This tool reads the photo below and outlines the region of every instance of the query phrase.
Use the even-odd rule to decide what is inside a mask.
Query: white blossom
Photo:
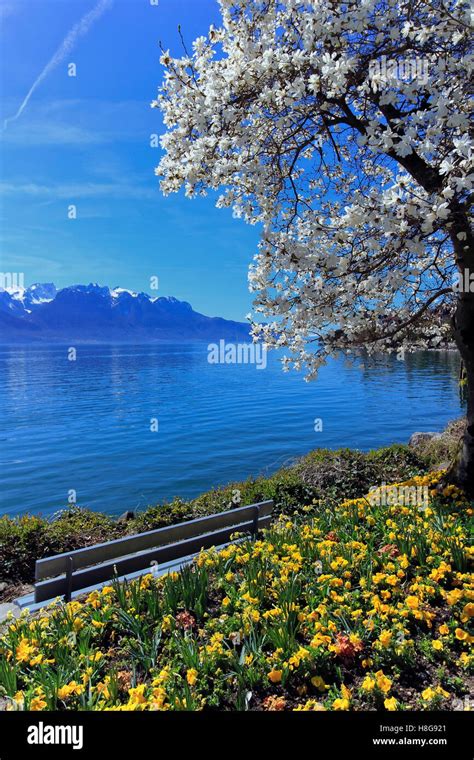
[[[367,352],[436,344],[448,331],[455,298],[450,286],[473,237],[466,211],[474,177],[472,140],[468,132],[470,109],[469,80],[473,65],[467,3],[456,0],[445,3],[416,0],[361,0],[345,3],[322,0],[220,0],[222,24],[194,42],[191,56],[172,58],[168,51],[161,56],[167,70],[157,99],[167,130],[161,142],[165,153],[156,171],[165,194],[184,189],[189,197],[220,189],[217,206],[232,208],[234,216],[261,227],[261,241],[249,273],[249,285],[255,294],[254,335],[269,346],[286,348],[285,368],[305,366],[312,378],[326,358],[341,350],[364,348]],[[383,75],[388,62],[404,76]],[[427,80],[406,75],[424,70]]]

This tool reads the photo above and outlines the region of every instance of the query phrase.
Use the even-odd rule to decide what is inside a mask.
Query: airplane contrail
[[[31,86],[28,92],[15,115],[4,120],[3,131],[5,130],[8,124],[18,119],[26,107],[32,95],[39,85],[65,58],[73,49],[78,39],[86,34],[92,26],[103,14],[107,10],[112,6],[114,0],[99,0],[96,6],[79,20],[67,34],[62,43]]]

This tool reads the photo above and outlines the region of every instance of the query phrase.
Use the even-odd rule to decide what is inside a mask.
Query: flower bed
[[[53,605],[39,614],[8,622],[0,636],[0,684],[10,709],[173,710],[223,709],[228,710],[350,710],[459,709],[468,704],[468,682],[473,660],[470,648],[474,638],[468,627],[474,612],[473,579],[467,568],[472,551],[466,540],[472,508],[452,485],[438,495],[434,488],[441,474],[430,473],[398,485],[388,499],[371,497],[348,500],[337,506],[320,502],[306,507],[304,515],[280,518],[261,540],[235,543],[222,551],[204,551],[191,567],[160,579],[149,575],[129,584],[113,584],[81,601]],[[429,504],[407,503],[406,493],[429,487]]]

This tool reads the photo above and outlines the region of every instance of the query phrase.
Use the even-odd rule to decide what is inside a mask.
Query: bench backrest
[[[150,568],[150,564],[160,564],[196,553],[203,549],[221,545],[229,541],[231,535],[236,532],[250,532],[255,534],[270,523],[273,501],[269,500],[139,534],[128,536],[107,542],[46,558],[37,561],[35,569],[35,602],[41,602],[60,596],[70,599],[71,593],[110,580],[116,576],[121,576]]]

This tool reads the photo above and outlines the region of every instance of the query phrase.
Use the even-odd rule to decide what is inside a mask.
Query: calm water
[[[2,422],[1,473],[2,480],[0,513],[52,513],[66,505],[69,489],[76,490],[78,504],[113,513],[157,503],[175,496],[191,497],[216,485],[271,471],[313,448],[349,446],[365,450],[394,442],[405,442],[415,430],[438,430],[460,413],[457,383],[458,362],[455,352],[418,353],[401,362],[390,356],[353,364],[340,359],[323,368],[317,382],[307,384],[295,373],[283,373],[276,356],[270,353],[266,371],[250,365],[208,365],[206,344],[170,346],[78,346],[77,362],[70,362],[65,347],[0,347],[0,401]],[[314,419],[322,418],[323,432],[314,432]],[[158,432],[150,430],[152,418],[158,419]]]

